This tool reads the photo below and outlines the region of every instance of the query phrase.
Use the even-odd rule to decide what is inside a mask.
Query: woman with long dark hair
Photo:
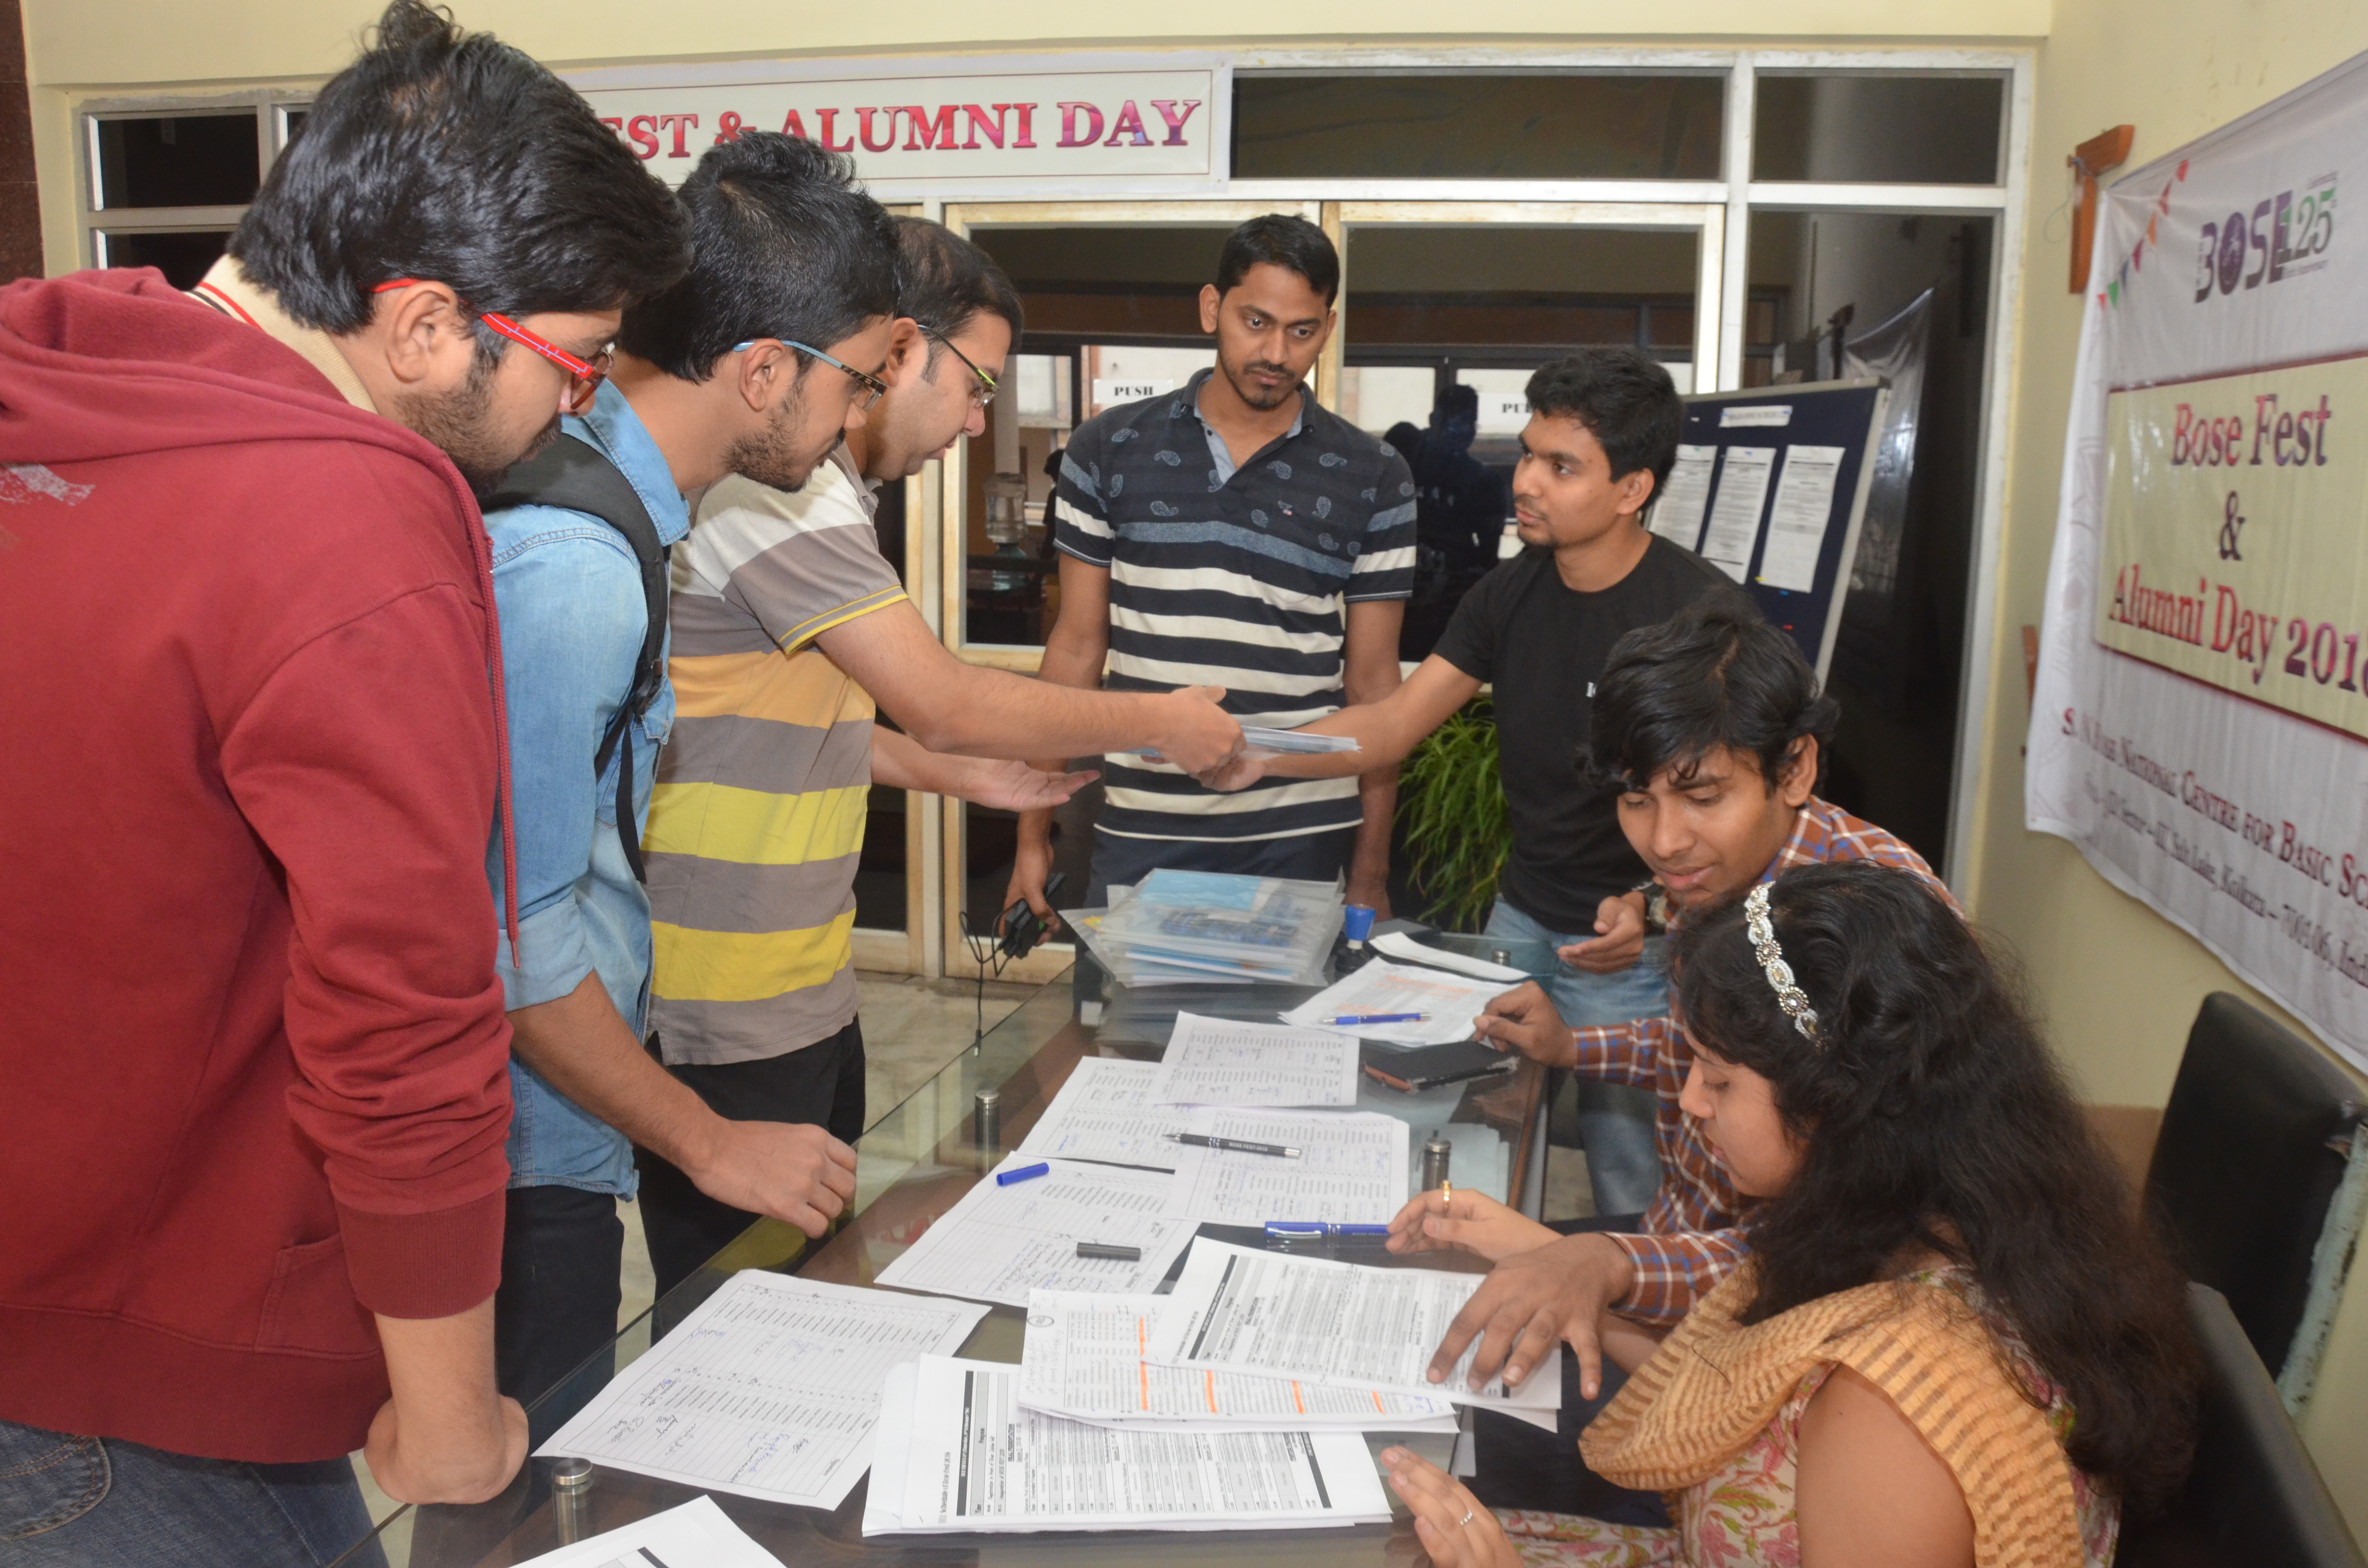
[[[1686,927],[1676,942],[1673,1001],[1696,1050],[1683,1101],[1754,1208],[1747,1221],[1753,1254],[1658,1345],[1634,1325],[1606,1324],[1605,1347],[1634,1375],[1581,1441],[1589,1467],[1619,1484],[1674,1492],[1677,1529],[1656,1531],[1552,1515],[1491,1515],[1452,1479],[1400,1449],[1384,1456],[1434,1562],[1465,1568],[1532,1562],[1804,1564],[1806,1568],[1897,1568],[2010,1562],[2100,1568],[2112,1561],[2122,1507],[2162,1500],[2186,1472],[2198,1370],[2176,1271],[2128,1210],[2123,1178],[2093,1139],[2051,1052],[1970,931],[1913,878],[1861,861],[1800,869]],[[1460,1192],[1417,1199],[1397,1223],[1399,1251],[1448,1239],[1497,1257],[1552,1238],[1545,1228]]]

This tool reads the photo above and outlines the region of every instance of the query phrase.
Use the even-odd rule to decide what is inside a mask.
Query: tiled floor
[[[867,1119],[875,1123],[908,1097],[971,1044],[981,1016],[977,988],[970,982],[862,973],[859,978],[867,1066]],[[626,1228],[620,1329],[651,1307],[655,1280],[636,1203],[620,1202],[619,1212]],[[991,1029],[1035,988],[991,983],[986,986],[983,1012],[985,1028]],[[381,1519],[396,1506],[375,1487],[367,1469],[357,1458],[356,1466],[373,1519]],[[401,1562],[405,1542],[389,1541],[391,1555]]]

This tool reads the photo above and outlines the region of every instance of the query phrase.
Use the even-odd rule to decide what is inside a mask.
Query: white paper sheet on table
[[[1264,1252],[1202,1240],[1195,1244],[1146,1350],[1149,1360],[1200,1370],[1230,1370],[1287,1376],[1334,1386],[1412,1394],[1505,1411],[1546,1414],[1559,1409],[1562,1385],[1559,1360],[1537,1369],[1515,1391],[1506,1391],[1500,1375],[1475,1392],[1466,1382],[1480,1341],[1475,1339],[1443,1382],[1431,1384],[1424,1374],[1452,1319],[1486,1277],[1423,1268],[1386,1268]]]
[[[1506,983],[1468,976],[1425,965],[1396,964],[1377,958],[1296,1008],[1281,1015],[1285,1022],[1303,1026],[1318,1017],[1357,1014],[1427,1012],[1428,1021],[1354,1026],[1354,1032],[1360,1039],[1409,1046],[1452,1043],[1473,1039],[1473,1022],[1489,1001],[1510,988]]]
[[[1793,446],[1786,449],[1781,477],[1777,480],[1759,580],[1773,587],[1805,592],[1814,588],[1816,570],[1831,521],[1832,505],[1846,449],[1828,446]]]
[[[1701,535],[1717,449],[1709,445],[1679,444],[1667,483],[1651,509],[1650,530],[1691,551],[1695,548]]]
[[[1170,1299],[1153,1295],[1111,1296],[1039,1291],[1030,1298],[1018,1400],[1028,1408],[1098,1425],[1141,1428],[1223,1426],[1232,1430],[1289,1431],[1316,1429],[1394,1431],[1457,1429],[1453,1407],[1444,1400],[1315,1384],[1288,1378],[1234,1372],[1207,1372],[1152,1364],[1143,1358],[1151,1332]]]
[[[1497,983],[1509,988],[1528,981],[1531,976],[1522,970],[1426,946],[1402,932],[1390,932],[1372,937],[1370,946],[1388,957],[1450,970],[1463,974]]]
[[[1019,1368],[932,1357],[892,1374],[883,1392],[881,1447],[863,1520],[863,1534],[1019,1532],[1056,1529],[1258,1529],[1329,1527],[1386,1522],[1390,1509],[1365,1441],[1357,1432],[1196,1432],[1115,1430],[1029,1411],[1018,1404]]]
[[[1744,580],[1757,536],[1777,448],[1733,446],[1726,448],[1700,553],[1738,583]]]
[[[1171,1207],[1199,1222],[1259,1226],[1270,1221],[1384,1223],[1403,1208],[1410,1189],[1409,1128],[1405,1120],[1373,1112],[1278,1112],[1207,1108],[1196,1120],[1212,1135],[1300,1149],[1296,1158],[1186,1146],[1179,1149]]]
[[[1147,1097],[1151,1105],[1201,1105],[1272,1108],[1354,1106],[1357,1100],[1359,1067],[1357,1037],[1300,1022],[1286,1026],[1213,1018],[1180,1011]]]
[[[837,1508],[868,1464],[882,1380],[891,1364],[958,1349],[986,1309],[748,1270],[734,1276],[561,1428],[537,1453],[583,1457],[609,1466],[734,1494],[825,1508]]]
[[[1052,1161],[1050,1174],[1005,1187],[983,1178],[878,1276],[878,1284],[1024,1307],[1031,1289],[1058,1289],[1097,1292],[1147,1291],[1156,1286],[1193,1234],[1196,1223],[1170,1207],[1176,1178],[1172,1174],[1067,1161]],[[1078,1258],[1079,1241],[1140,1246],[1140,1262]],[[1039,1162],[1015,1153],[996,1168],[1006,1172]]]
[[[780,1560],[746,1535],[709,1496],[704,1496],[529,1560],[518,1568],[649,1568],[661,1562],[665,1568],[781,1568]]]
[[[1178,1149],[1165,1134],[1190,1130],[1194,1110],[1182,1107],[1155,1107],[1148,1096],[1161,1063],[1088,1056],[1080,1060],[1065,1083],[1021,1142],[1018,1152],[1034,1158],[1060,1157],[1175,1169]]]

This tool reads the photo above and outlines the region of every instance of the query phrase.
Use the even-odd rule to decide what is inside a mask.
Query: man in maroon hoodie
[[[346,1454],[360,1447],[388,1494],[415,1501],[477,1501],[501,1491],[523,1460],[525,1421],[494,1389],[491,1304],[502,1251],[508,1043],[484,857],[507,758],[487,547],[470,483],[489,483],[588,398],[622,305],[670,284],[689,260],[677,207],[575,95],[522,54],[396,0],[372,48],[325,89],[195,299],[147,271],[82,274],[0,290],[0,658],[10,714],[0,765],[0,1554],[15,1564],[327,1563],[369,1528]]]

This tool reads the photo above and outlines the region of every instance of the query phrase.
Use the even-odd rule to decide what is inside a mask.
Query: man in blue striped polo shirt
[[[1247,723],[1295,728],[1349,704],[1380,700],[1398,687],[1397,641],[1415,558],[1415,486],[1404,458],[1382,441],[1319,406],[1304,384],[1335,325],[1339,262],[1329,238],[1305,219],[1271,213],[1242,223],[1221,249],[1216,281],[1201,292],[1201,328],[1216,336],[1217,364],[1176,392],[1110,409],[1081,426],[1069,441],[1055,493],[1055,542],[1061,552],[1061,617],[1047,641],[1041,677],[1073,687],[1154,692],[1197,685],[1225,687],[1224,708]],[[1266,781],[1235,794],[1213,792],[1171,767],[1131,756],[1106,758],[1106,799],[1096,830],[1089,903],[1161,867],[1326,880],[1348,872],[1349,901],[1383,909],[1395,767],[1351,778]],[[1026,814],[1008,903],[1021,896],[1049,919],[1042,887],[1051,860],[1049,811]]]

